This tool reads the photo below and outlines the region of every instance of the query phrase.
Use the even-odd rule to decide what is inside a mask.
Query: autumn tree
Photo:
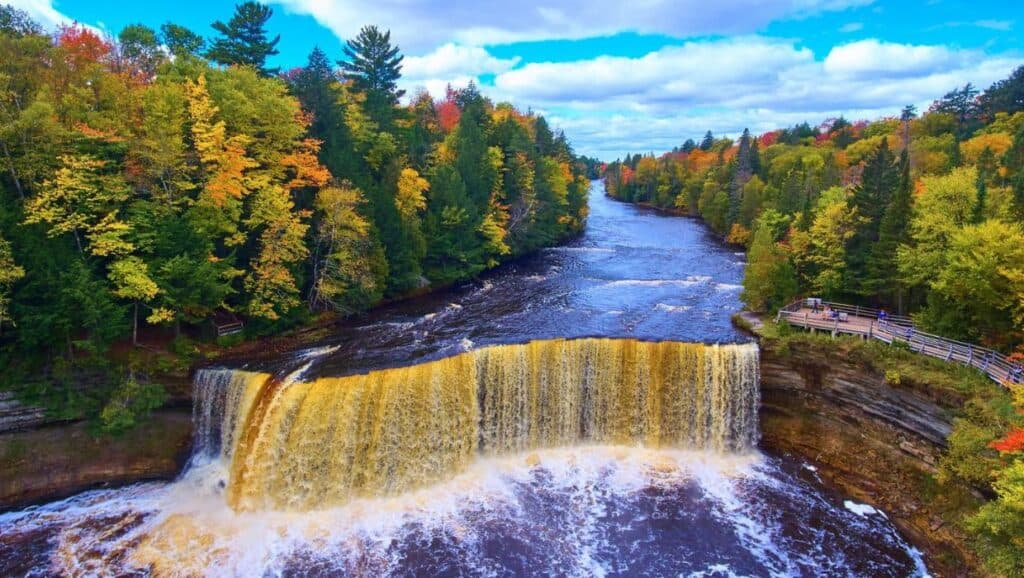
[[[811,268],[811,286],[816,293],[829,298],[845,293],[845,273],[848,243],[855,233],[859,220],[857,209],[849,206],[845,192],[841,189],[836,188],[823,192],[807,235],[808,252],[805,258]]]
[[[121,203],[128,199],[130,191],[121,175],[110,171],[107,162],[85,155],[65,155],[60,158],[61,165],[53,177],[42,184],[38,195],[28,200],[25,222],[29,224],[40,223],[48,225],[48,235],[53,237],[71,234],[80,253],[101,256],[130,252],[132,247],[125,237],[129,227],[117,218]]]
[[[932,307],[928,318],[941,321],[941,328],[948,332],[996,344],[1003,340],[1011,342],[1020,337],[1024,324],[1024,234],[1019,225],[990,220],[978,225],[968,225],[958,230],[951,236],[944,264],[930,285],[936,298],[931,305],[941,303],[941,308]]]
[[[318,223],[313,256],[313,278],[309,298],[310,306],[316,310],[330,308],[343,313],[350,313],[362,310],[378,302],[383,295],[387,276],[387,266],[383,249],[371,234],[371,224],[358,211],[359,206],[364,202],[360,191],[346,184],[322,188],[317,192],[315,205]]]

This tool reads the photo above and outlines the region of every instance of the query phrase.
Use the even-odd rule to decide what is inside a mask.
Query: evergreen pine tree
[[[742,200],[743,187],[754,174],[752,160],[752,140],[748,129],[744,129],[739,142],[738,150],[735,160],[735,165],[729,189],[729,197],[728,224],[738,222],[739,211]]]
[[[867,278],[865,282],[865,289],[876,294],[879,298],[894,305],[899,313],[903,312],[904,287],[898,273],[896,258],[898,247],[909,240],[909,225],[911,217],[912,180],[910,174],[910,161],[905,148],[899,159],[899,181],[880,221],[878,239],[871,247],[871,253],[867,262]]]
[[[980,223],[985,220],[985,214],[987,209],[988,183],[997,173],[998,168],[994,154],[990,147],[986,146],[983,150],[977,162],[977,200],[972,213],[972,222],[976,224]]]
[[[397,88],[397,83],[400,78],[403,58],[398,47],[391,44],[390,31],[381,32],[376,26],[364,26],[354,39],[348,41],[343,51],[347,59],[339,62],[345,78],[353,82],[355,90],[366,95],[366,109],[371,118],[379,124],[382,129],[390,128],[393,115],[393,108],[406,91]]]
[[[256,2],[248,1],[236,6],[234,15],[227,24],[219,20],[211,25],[222,35],[215,40],[205,56],[218,63],[227,66],[250,66],[264,76],[272,76],[278,72],[278,68],[266,69],[266,59],[277,54],[276,46],[280,40],[280,34],[272,40],[268,40],[265,26],[274,11],[266,5]]]
[[[879,229],[882,216],[890,202],[894,191],[900,183],[900,167],[894,163],[894,156],[888,146],[887,140],[883,139],[878,148],[865,164],[860,184],[853,189],[851,204],[861,219],[856,231],[850,242],[847,253],[847,287],[852,292],[864,295],[870,295],[874,292],[865,284],[868,277],[867,262],[873,246],[879,238]]]
[[[1003,158],[1003,165],[1006,169],[1013,195],[1012,206],[1015,217],[1020,221],[1024,221],[1024,126],[1022,126],[1015,136],[1012,145]]]
[[[714,137],[711,131],[709,130],[704,137],[701,143],[699,148],[703,151],[709,151],[713,147],[714,143]]]

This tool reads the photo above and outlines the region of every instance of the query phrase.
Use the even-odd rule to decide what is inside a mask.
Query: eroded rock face
[[[137,427],[121,437],[92,436],[85,422],[52,424],[32,429],[0,433],[0,510],[67,496],[90,488],[131,483],[145,480],[173,478],[181,469],[190,447],[192,429],[191,412],[186,409],[169,409],[156,412]]]
[[[925,552],[928,563],[937,576],[973,576],[977,564],[958,531],[943,524],[937,512],[926,501],[927,488],[952,426],[952,415],[962,400],[939,398],[926,384],[889,384],[880,371],[859,365],[843,356],[841,348],[817,348],[803,343],[780,348],[767,341],[762,347],[761,386],[762,399],[761,416],[762,446],[768,450],[799,455],[814,464],[823,479],[843,493],[886,511],[911,542]]]
[[[14,392],[0,391],[0,433],[27,429],[41,426],[49,421],[42,408],[26,405],[17,400]]]

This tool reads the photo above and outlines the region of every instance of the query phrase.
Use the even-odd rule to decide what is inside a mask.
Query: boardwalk
[[[885,321],[878,321],[879,311],[871,308],[826,302],[822,302],[822,307],[827,306],[836,313],[831,317],[825,314],[821,308],[815,312],[810,305],[810,300],[799,300],[779,311],[777,321],[785,319],[790,325],[802,327],[815,331],[826,331],[833,335],[842,334],[856,335],[868,339],[874,339],[890,344],[894,342],[906,343],[912,351],[951,362],[955,362],[975,367],[1003,386],[1018,383],[1012,374],[1014,363],[1001,353],[976,345],[953,340],[919,331],[908,317],[891,316]]]

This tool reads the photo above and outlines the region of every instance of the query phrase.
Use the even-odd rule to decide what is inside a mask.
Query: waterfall
[[[344,377],[325,377],[303,382],[300,371],[280,380],[267,374],[219,369],[200,371],[196,377],[196,454],[229,463],[228,503],[237,510],[271,509],[302,510],[340,504],[357,497],[392,494],[452,477],[481,455],[501,455],[580,443],[672,447],[729,452],[749,451],[757,441],[758,353],[756,345],[711,345],[671,342],[650,343],[626,339],[541,340],[521,345],[494,346],[423,364]]]

